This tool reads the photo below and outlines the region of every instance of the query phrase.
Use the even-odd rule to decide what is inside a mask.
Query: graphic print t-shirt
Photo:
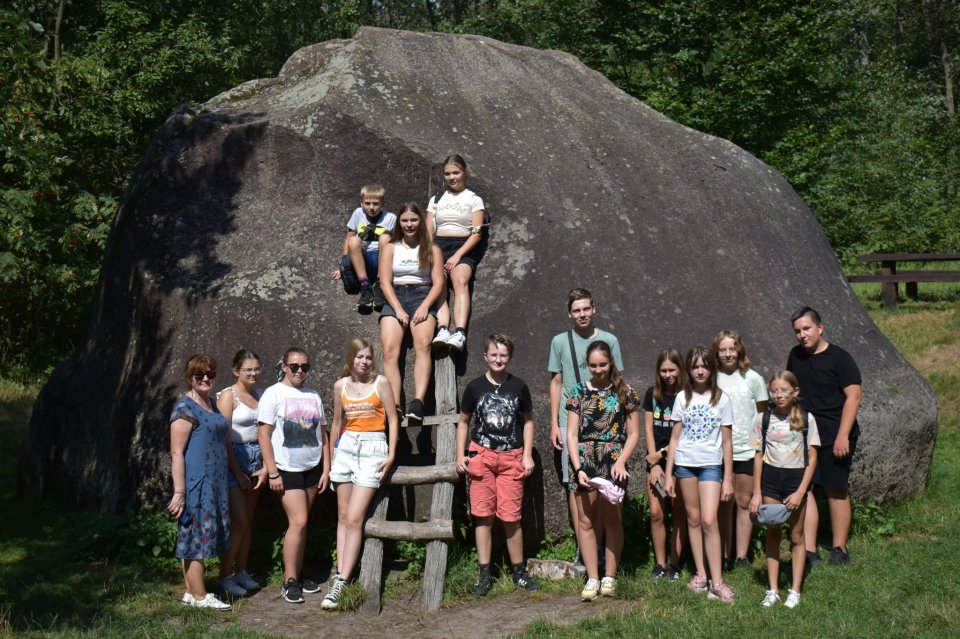
[[[671,419],[673,406],[676,398],[676,394],[664,393],[661,401],[657,402],[654,396],[654,389],[651,385],[647,390],[643,402],[643,410],[653,414],[654,447],[659,450],[668,446],[672,432],[673,423]]]
[[[733,416],[730,398],[723,392],[716,405],[710,406],[710,394],[693,393],[688,406],[684,392],[680,392],[676,397],[671,417],[674,422],[678,421],[682,422],[681,433],[675,456],[675,464],[679,466],[702,467],[723,464],[721,427],[732,427]]]
[[[788,468],[792,469],[805,468],[805,457],[803,449],[803,430],[793,430],[790,426],[789,415],[780,415],[772,411],[768,427],[766,449],[763,459],[764,463],[779,468]],[[814,416],[808,413],[807,447],[821,445],[817,424]],[[757,416],[753,428],[753,443],[755,452],[763,452],[762,437],[762,422],[763,414]]]
[[[273,447],[277,467],[285,471],[296,472],[312,469],[320,463],[322,456],[322,440],[319,429],[326,423],[322,402],[316,391],[309,389],[298,389],[278,382],[266,390],[260,400],[258,408],[258,421],[274,425],[271,441]]]
[[[495,450],[514,450],[523,447],[523,413],[532,413],[532,400],[530,392],[525,382],[509,373],[503,383],[498,387],[487,379],[485,375],[472,380],[465,388],[461,403],[461,412],[472,414],[471,440],[484,447]]]

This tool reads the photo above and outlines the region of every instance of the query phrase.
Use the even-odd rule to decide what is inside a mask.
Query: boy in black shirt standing
[[[822,336],[824,326],[818,313],[810,307],[803,307],[792,315],[791,320],[798,345],[791,350],[786,368],[795,374],[799,383],[801,407],[815,416],[821,440],[821,446],[813,482],[824,490],[829,506],[832,534],[832,550],[830,560],[831,565],[850,564],[847,542],[852,518],[852,509],[848,490],[850,469],[860,431],[857,416],[862,397],[862,380],[860,371],[850,354],[838,346],[829,343]],[[808,499],[804,528],[808,563],[812,566],[820,561],[816,541],[819,516],[816,500],[811,495]]]
[[[524,479],[535,469],[532,453],[534,430],[531,395],[526,383],[505,371],[514,351],[513,341],[505,335],[493,334],[484,340],[484,356],[488,369],[484,375],[473,380],[465,387],[461,403],[461,414],[457,429],[457,470],[469,477],[471,511],[475,522],[475,534],[480,573],[473,592],[481,597],[490,590],[492,583],[490,570],[493,517],[499,517],[503,523],[514,583],[529,591],[540,589],[540,585],[527,574],[524,561],[521,516]],[[473,424],[467,449],[468,428],[472,418]]]

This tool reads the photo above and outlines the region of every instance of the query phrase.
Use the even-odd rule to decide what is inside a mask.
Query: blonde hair
[[[738,332],[733,330],[721,330],[714,338],[710,349],[716,358],[719,354],[719,346],[721,341],[728,338],[733,339],[738,358],[738,368],[741,373],[745,373],[750,367],[751,362],[747,354],[746,348]]]
[[[349,342],[346,355],[344,367],[341,372],[341,377],[350,377],[353,373],[353,362],[358,353],[362,350],[368,348],[371,350],[371,356],[375,352],[370,342],[361,338],[355,338]],[[376,360],[373,358],[371,369],[372,376],[375,377],[377,373]]]
[[[367,184],[361,187],[360,195],[361,199],[368,197],[378,198],[383,200],[385,195],[385,188],[379,184]]]
[[[793,401],[789,415],[790,430],[798,431],[803,429],[803,412],[799,404],[799,395]],[[795,391],[799,389],[798,379],[792,372],[783,370],[774,373],[769,380],[768,387],[775,381],[783,381],[790,385]]]

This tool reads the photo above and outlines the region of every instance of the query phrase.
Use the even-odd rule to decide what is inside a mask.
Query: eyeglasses
[[[261,367],[257,367],[255,368],[242,368],[239,372],[246,374],[259,374],[263,371]]]
[[[311,366],[308,362],[304,364],[294,363],[287,364],[287,365],[291,372],[295,374],[301,370],[305,373],[309,372]]]
[[[206,378],[210,380],[214,380],[217,375],[216,371],[210,371],[202,373],[196,373],[191,376],[195,381],[199,382]]]
[[[780,390],[778,391],[770,391],[770,396],[775,398],[780,397],[788,397],[794,394],[795,391],[791,390]]]

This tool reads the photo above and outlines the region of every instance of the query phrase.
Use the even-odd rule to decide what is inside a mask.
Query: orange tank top
[[[343,384],[341,394],[341,405],[344,417],[344,425],[343,430],[357,432],[383,432],[385,428],[385,410],[378,389],[379,375],[374,383],[373,388],[367,396],[362,398],[350,398],[346,392],[347,383]]]

